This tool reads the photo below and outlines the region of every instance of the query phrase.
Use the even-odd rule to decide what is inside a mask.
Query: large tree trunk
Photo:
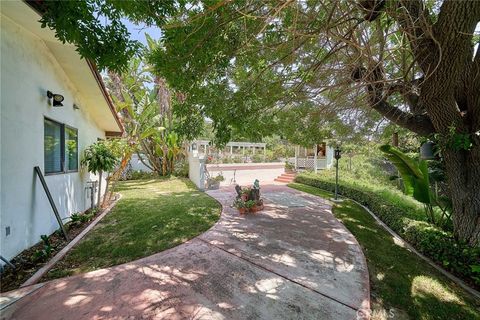
[[[457,239],[464,241],[474,246],[480,246],[480,138],[478,134],[480,127],[480,49],[474,54],[472,37],[476,26],[480,19],[480,1],[443,1],[436,20],[432,19],[422,0],[402,0],[396,2],[401,10],[390,12],[392,18],[397,20],[409,43],[412,55],[421,74],[407,81],[392,84],[385,82],[384,67],[373,58],[370,62],[367,73],[359,73],[367,83],[367,90],[371,107],[391,121],[421,135],[430,137],[434,134],[439,143],[445,162],[453,208],[454,233]],[[392,104],[387,99],[392,92],[398,92],[410,107],[410,111],[399,108]],[[471,140],[473,146],[461,145],[454,146],[453,141],[466,137]],[[356,82],[359,78],[352,77]]]
[[[452,201],[454,214],[453,215],[454,232],[457,239],[464,241],[474,246],[480,246],[480,145],[475,145],[471,151],[445,151],[444,154]]]

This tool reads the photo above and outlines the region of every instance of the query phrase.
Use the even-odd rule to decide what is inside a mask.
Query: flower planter
[[[236,194],[237,192],[237,197],[234,201],[232,206],[236,208],[240,214],[249,213],[254,213],[263,209],[263,201],[260,197],[260,189],[259,184],[257,179],[254,184],[255,188],[246,188],[242,189],[238,184],[235,188]]]
[[[214,182],[209,182],[207,187],[208,188],[206,189],[213,190],[219,189],[220,185],[220,182],[216,181],[212,181]]]

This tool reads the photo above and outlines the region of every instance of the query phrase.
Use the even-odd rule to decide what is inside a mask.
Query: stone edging
[[[400,243],[404,246],[409,250],[414,253],[438,271],[461,287],[463,289],[475,297],[480,299],[480,292],[474,289],[469,286],[462,280],[439,266],[429,258],[425,256],[404,240],[394,231],[389,227],[374,214],[370,209],[358,202],[352,199],[348,198],[342,196],[342,198],[348,199],[357,204],[367,211],[376,221]]]
[[[21,288],[35,284],[59,261],[92,229],[96,226],[101,219],[111,211],[111,210],[121,198],[121,193],[108,207],[104,209],[102,213],[91,223],[79,234],[41,268],[19,287]]]

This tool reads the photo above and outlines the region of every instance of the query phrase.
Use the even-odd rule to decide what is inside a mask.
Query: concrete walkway
[[[368,272],[363,254],[354,237],[331,214],[329,205],[322,199],[282,186],[266,186],[261,189],[266,205],[265,210],[255,215],[239,216],[235,209],[229,207],[233,200],[234,194],[233,187],[207,192],[222,203],[224,211],[220,221],[206,233],[186,243],[171,249],[130,263],[77,276],[51,281],[40,287],[2,311],[1,319],[284,319],[360,319],[357,315],[359,309],[369,309],[369,289]]]

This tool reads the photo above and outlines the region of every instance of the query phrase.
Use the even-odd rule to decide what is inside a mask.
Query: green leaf
[[[427,204],[432,204],[432,199],[429,187],[429,183],[428,166],[425,160],[418,162],[409,157],[399,150],[389,145],[384,145],[379,148],[385,155],[395,166],[399,172],[403,181],[405,194],[410,195],[418,201]]]
[[[143,132],[140,134],[140,139],[145,139],[156,134],[158,132],[156,128],[149,128],[147,129]]]
[[[473,273],[476,273],[480,274],[480,265],[470,265],[471,269]]]
[[[420,160],[419,167],[422,173],[422,177],[413,179],[415,183],[413,197],[418,201],[427,204],[431,204],[432,202],[430,189],[429,185],[430,185],[429,181],[428,168],[427,162],[424,160]]]

